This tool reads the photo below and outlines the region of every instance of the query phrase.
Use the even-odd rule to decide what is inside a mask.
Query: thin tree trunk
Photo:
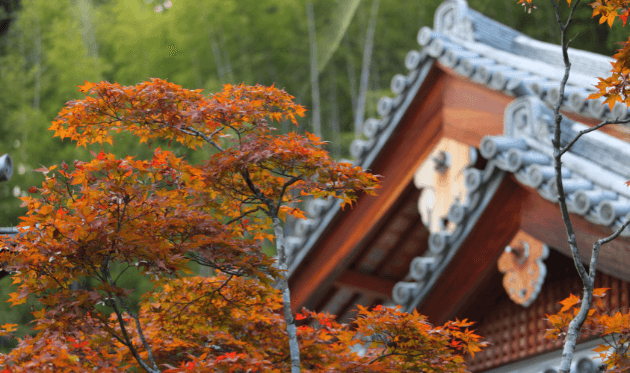
[[[373,60],[371,60],[371,70],[372,89],[376,91],[380,91],[381,89],[381,84],[380,75],[377,63]],[[385,62],[386,62],[385,66],[389,66],[389,59],[386,53]]]
[[[364,50],[360,86],[357,107],[357,112],[355,118],[355,137],[360,139],[362,132],[362,128],[364,120],[366,101],[366,97],[368,88],[370,69],[373,42],[379,5],[379,0],[373,0],[371,9],[369,25],[366,34],[366,40]]]
[[[195,83],[196,87],[200,89],[203,84],[203,81],[200,70],[200,65],[199,60],[197,56],[197,52],[196,50],[192,52],[191,53],[191,62],[194,73]]]
[[[223,53],[222,53],[224,64],[225,62],[225,68],[227,77],[230,83],[234,83],[235,82],[232,68],[229,56],[229,52],[227,48],[224,36],[224,34],[221,28],[219,28],[219,33],[220,49],[222,49]]]
[[[19,102],[21,125],[16,128],[21,128],[17,133],[21,133],[22,143],[27,144],[28,133],[31,127],[26,125],[27,119],[28,95],[26,88],[27,86],[27,73],[28,67],[27,63],[25,43],[23,30],[19,30],[19,47],[22,60],[22,64],[20,72],[22,79],[22,86],[20,90],[20,100]],[[26,147],[22,147],[19,152],[22,163],[26,163],[29,161],[28,157],[29,153],[25,151]],[[13,144],[20,146],[19,140]]]
[[[593,245],[588,273],[582,262],[580,256],[575,233],[570,217],[563,185],[562,172],[562,155],[569,150],[579,137],[587,132],[581,132],[563,148],[561,144],[562,133],[561,124],[563,117],[560,110],[564,96],[565,88],[569,77],[571,65],[568,53],[569,41],[567,37],[567,31],[572,21],[573,13],[579,2],[579,0],[572,3],[568,20],[563,24],[558,6],[555,2],[551,3],[554,8],[557,22],[561,30],[561,43],[563,60],[565,67],[564,74],[559,87],[559,97],[554,106],[554,134],[552,142],[553,147],[555,179],[558,196],[558,201],[566,231],[569,245],[576,269],[583,284],[583,296],[578,313],[570,322],[565,339],[559,373],[570,373],[573,356],[580,334],[581,328],[587,319],[592,302],[599,250],[602,245],[611,241],[618,237],[621,233],[630,223],[630,218],[627,218],[622,226],[610,236],[596,241]],[[604,125],[613,123],[615,121],[606,121],[585,131],[593,130]]]
[[[216,64],[218,77],[221,83],[226,83],[225,78],[226,78],[225,71],[218,42],[217,42],[215,34],[212,28],[208,26],[207,30],[209,38],[214,59]]]
[[[90,0],[79,0],[76,5],[82,27],[82,37],[88,56],[95,59],[98,55],[98,46],[91,17],[94,12],[92,8]]]
[[[565,67],[564,75],[560,84],[560,90],[558,102],[554,106],[554,137],[552,142],[554,151],[554,165],[556,185],[558,193],[558,201],[565,226],[569,244],[577,271],[583,283],[583,297],[580,309],[575,318],[570,322],[564,344],[561,364],[559,369],[560,373],[569,373],[576,344],[580,334],[580,330],[586,319],[591,305],[593,290],[593,285],[582,263],[580,258],[575,235],[566,202],[566,197],[563,186],[562,174],[561,170],[562,164],[561,159],[562,155],[560,147],[562,115],[560,113],[560,108],[564,95],[565,88],[570,74],[570,64],[568,54],[568,46],[566,38],[566,26],[563,26],[558,11],[558,7],[555,6],[558,22],[562,30],[561,39],[562,50]],[[596,260],[594,264],[589,271],[594,275],[596,268]],[[569,18],[567,25],[571,22]]]
[[[267,63],[268,71],[272,80],[272,83],[276,85],[277,87],[280,83],[279,82],[279,76],[277,75],[277,71],[274,66],[269,51],[265,51],[265,58]]]
[[[369,104],[366,97],[366,105],[365,116],[378,115],[377,109],[378,101],[380,98],[379,92],[381,91],[380,76],[376,65],[372,59],[370,70],[370,85],[372,93],[371,97],[371,101]],[[368,113],[368,105],[371,109]],[[370,92],[370,90],[367,91]]]
[[[356,73],[354,64],[352,60],[351,53],[351,46],[347,37],[345,37],[344,42],[346,49],[346,54],[345,52],[346,59],[347,73],[348,75],[350,95],[352,103],[353,122],[356,122],[357,108],[357,92]]]
[[[251,53],[255,53],[255,49],[252,47],[251,38],[252,30],[249,26],[249,21],[245,21],[241,26],[242,37],[238,37],[238,41],[240,45],[240,54],[239,59],[240,69],[238,69],[239,73],[240,81],[243,81],[247,84],[253,84],[262,83],[253,72],[251,61],[252,61]],[[247,3],[243,2],[236,2],[238,11],[240,14],[247,14]]]
[[[328,11],[330,15],[322,30],[320,30],[320,37],[318,51],[318,70],[320,75],[325,70],[344,37],[351,22],[362,0],[337,0],[329,2],[332,4],[328,6]]]
[[[292,315],[290,300],[290,291],[287,279],[286,279],[282,273],[277,280],[279,286],[282,293],[284,317],[286,322],[286,328],[289,339],[291,366],[291,373],[300,373],[300,351],[297,336],[297,331],[294,318]],[[287,270],[284,234],[281,221],[277,216],[273,216],[273,222],[277,252],[279,269],[283,272]]]
[[[330,92],[331,108],[330,112],[331,116],[332,144],[332,150],[333,158],[339,159],[340,155],[340,139],[339,116],[339,106],[337,100],[337,89],[336,68],[333,60],[330,65],[329,71],[330,77]]]
[[[255,84],[260,82],[254,80],[259,80],[255,76],[251,64],[251,59],[250,55],[248,51],[249,49],[246,44],[244,36],[243,38],[239,38],[241,43],[241,66],[242,64],[241,76],[245,75],[244,77],[244,81],[249,84]]]
[[[312,97],[312,111],[313,131],[316,136],[321,137],[320,101],[319,92],[317,58],[317,43],[313,7],[311,1],[307,0],[306,5],[307,20],[310,49],[310,62]]]
[[[36,14],[35,19],[36,23],[35,44],[35,83],[34,90],[33,107],[38,110],[40,106],[41,76],[42,65],[41,60],[41,34],[40,19]]]

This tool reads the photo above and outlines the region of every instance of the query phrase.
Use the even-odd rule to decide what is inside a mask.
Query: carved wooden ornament
[[[511,299],[516,303],[526,307],[532,304],[538,295],[542,287],[546,273],[546,266],[542,261],[548,257],[549,250],[547,245],[542,243],[523,231],[519,231],[513,238],[500,257],[498,261],[498,265],[499,271],[505,274],[503,280],[503,285]]]
[[[447,216],[451,203],[457,198],[461,204],[465,204],[466,188],[464,182],[464,171],[468,165],[474,161],[471,155],[471,150],[469,146],[447,138],[442,138],[418,169],[414,176],[415,187],[422,190],[418,207],[423,222],[430,232],[437,232],[454,229],[453,225],[443,224],[443,218]]]

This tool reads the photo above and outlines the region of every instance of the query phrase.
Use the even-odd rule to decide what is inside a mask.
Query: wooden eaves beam
[[[384,278],[363,273],[353,270],[346,270],[335,282],[336,287],[342,287],[373,297],[385,300],[391,299],[393,288],[396,282]]]

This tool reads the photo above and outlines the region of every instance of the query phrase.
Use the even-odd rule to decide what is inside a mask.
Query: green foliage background
[[[311,100],[309,53],[305,1],[290,0],[99,0],[0,0],[0,25],[9,20],[8,28],[0,29],[0,154],[10,153],[15,163],[13,179],[0,185],[0,226],[15,226],[24,212],[17,197],[31,186],[42,183],[42,175],[31,171],[37,167],[91,158],[86,149],[77,149],[74,144],[54,138],[46,128],[67,101],[82,97],[75,88],[84,82],[105,80],[132,85],[152,77],[164,78],[188,88],[203,88],[208,92],[218,91],[224,83],[273,84],[296,96],[296,101],[310,108]],[[352,96],[356,95],[371,4],[369,0],[313,0],[318,43],[322,55],[319,60],[323,134],[335,156],[348,158],[348,146],[354,137]],[[390,94],[389,85],[394,74],[405,72],[404,59],[409,50],[418,49],[416,35],[421,26],[432,26],[434,13],[440,2],[424,0],[409,1],[381,0],[376,27],[366,117],[376,115],[376,103],[381,96]],[[515,0],[470,0],[469,6],[503,23],[540,40],[558,43],[559,34],[550,4],[546,1],[538,1],[538,9],[527,15]],[[577,34],[573,47],[610,55],[615,52],[616,42],[625,40],[626,32],[619,24],[611,30],[591,19],[591,7],[582,3],[570,36]],[[129,154],[147,158],[153,152],[132,138],[120,137],[111,150],[121,156]],[[0,323],[17,322],[23,325],[31,318],[27,308],[12,308],[0,303]],[[192,154],[174,144],[173,150],[196,161],[208,155],[202,151]],[[9,291],[10,278],[0,282],[0,297],[4,298]],[[129,275],[129,286],[138,289],[146,288],[133,276]],[[301,121],[299,130],[311,130],[309,115]],[[334,119],[339,123],[340,132],[335,134],[331,125]],[[290,131],[287,123],[281,126],[281,131]]]

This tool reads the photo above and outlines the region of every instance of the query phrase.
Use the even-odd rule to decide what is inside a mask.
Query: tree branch
[[[607,125],[612,124],[625,124],[630,123],[630,119],[621,120],[617,119],[612,120],[608,120],[604,121],[593,127],[580,131],[565,147],[561,149],[560,154],[561,156],[565,153],[578,141],[581,136],[599,129]]]
[[[591,255],[590,271],[589,276],[592,285],[594,282],[596,271],[597,260],[601,246],[605,244],[610,242],[615,239],[621,234],[624,229],[630,225],[630,216],[627,216],[625,222],[611,235],[605,238],[600,239],[594,243],[593,248],[592,257]]]
[[[187,134],[203,138],[205,141],[212,145],[220,151],[224,151],[224,149],[217,143],[209,137],[206,135],[195,129],[191,127],[187,127],[186,129],[181,129],[181,131]]]
[[[225,225],[228,225],[241,219],[248,215],[261,210],[261,208],[260,207],[256,207],[256,208],[249,210],[243,213],[239,216],[226,222]]]
[[[565,66],[565,72],[560,84],[560,89],[558,101],[554,107],[554,138],[552,142],[554,150],[554,164],[556,184],[558,195],[558,199],[563,219],[567,232],[568,240],[574,261],[580,277],[585,285],[589,283],[588,276],[584,267],[581,262],[578,249],[573,226],[568,211],[561,174],[561,167],[562,167],[560,147],[561,133],[561,122],[563,118],[560,113],[560,109],[564,96],[565,89],[569,76],[571,65],[568,55],[568,47],[566,39],[566,32],[571,20],[571,16],[566,24],[562,25],[558,4],[550,0],[555,10],[557,21],[561,28],[562,53]],[[579,0],[573,3],[571,14],[572,16],[574,7],[579,3]]]
[[[283,185],[281,192],[278,198],[278,200],[276,204],[276,208],[274,212],[277,215],[282,202],[282,199],[288,187],[298,181],[301,180],[301,176],[294,176],[288,181]]]
[[[150,349],[148,349],[149,358],[150,362],[153,367],[149,367],[146,363],[140,356],[138,352],[130,338],[126,329],[124,318],[122,317],[122,313],[117,304],[112,293],[108,290],[108,297],[110,301],[110,305],[113,309],[116,315],[121,328],[121,332],[126,343],[125,344],[141,367],[150,373],[161,373],[161,372],[155,363]],[[105,276],[109,285],[111,285],[111,276],[106,266],[102,270],[106,276]],[[121,300],[119,296],[115,296],[125,309],[127,308],[125,303]],[[144,345],[146,342],[143,335],[141,339]],[[137,320],[137,327],[140,327]],[[148,347],[146,344],[144,348]],[[132,314],[127,311],[130,315]]]
[[[573,227],[569,214],[563,185],[561,169],[562,165],[561,156],[570,149],[580,137],[606,125],[608,121],[601,123],[597,126],[580,132],[567,146],[561,149],[561,122],[563,118],[559,111],[564,99],[564,93],[569,76],[571,65],[568,54],[568,46],[571,41],[567,41],[567,31],[571,23],[574,12],[579,3],[577,0],[571,5],[569,17],[563,26],[561,19],[558,4],[552,0],[550,1],[555,11],[557,21],[561,31],[562,54],[565,67],[565,72],[560,84],[560,92],[558,100],[554,107],[554,133],[553,144],[555,177],[558,195],[558,199],[574,263],[583,284],[583,298],[577,316],[570,322],[565,341],[559,373],[569,373],[576,344],[580,334],[580,330],[587,318],[592,303],[594,280],[596,272],[599,250],[602,244],[611,240],[618,236],[621,232],[630,222],[626,222],[622,228],[606,239],[595,242],[591,255],[589,274],[581,261]]]

